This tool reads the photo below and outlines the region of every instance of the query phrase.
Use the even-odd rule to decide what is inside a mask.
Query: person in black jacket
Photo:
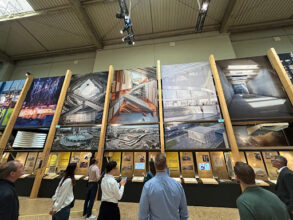
[[[15,190],[15,187],[14,182],[20,177],[24,174],[24,166],[18,161],[9,161],[9,162],[2,166],[0,166],[0,219],[3,220],[17,220],[19,215],[19,202],[17,194]]]
[[[275,156],[273,160],[272,159],[272,164],[276,169],[277,167],[279,175],[278,177],[276,187],[276,193],[281,200],[287,205],[291,220],[293,220],[293,171],[290,170],[287,166],[287,160],[285,157],[281,156]]]

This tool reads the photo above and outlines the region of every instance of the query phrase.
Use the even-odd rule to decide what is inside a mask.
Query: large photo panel
[[[160,150],[159,124],[154,124],[152,125],[121,125],[117,126],[117,125],[108,126],[106,136],[106,149],[109,150]]]
[[[107,85],[108,72],[96,72],[98,73],[93,73],[81,75],[73,75],[69,86],[60,119],[59,124],[63,125],[78,124],[97,124],[101,123],[103,113],[105,97],[105,93]]]
[[[164,122],[177,121],[209,120],[218,120],[221,116],[220,110],[217,97],[209,62],[196,62],[198,63],[193,63],[162,66],[162,83],[163,95],[164,117]]]
[[[164,125],[165,137],[165,142],[166,150],[178,150],[207,149],[224,149],[229,147],[225,130],[224,125],[220,123],[185,123],[182,122],[178,123],[168,123]]]
[[[282,62],[283,65],[292,83],[293,83],[293,54],[292,52],[290,53],[278,54],[281,62]]]
[[[57,104],[64,80],[64,75],[59,77],[55,77],[39,78],[34,79],[25,99],[21,110],[15,123],[15,127],[50,127],[56,108]]]
[[[134,123],[157,122],[158,120],[158,105],[157,92],[158,94],[157,84],[156,67],[149,67],[147,68],[141,68],[125,70],[121,70],[115,71],[112,87],[111,100],[109,110],[109,114],[108,119],[109,123],[114,124]]]
[[[262,56],[260,57],[256,57],[236,59],[216,61],[225,97],[230,115],[232,121],[246,120],[250,120],[254,121],[259,120],[293,120],[293,108],[284,90],[276,72],[274,70],[266,56]]]

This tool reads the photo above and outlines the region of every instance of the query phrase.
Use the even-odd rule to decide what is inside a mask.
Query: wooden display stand
[[[25,174],[32,174],[35,168],[38,155],[38,152],[32,152],[28,153],[27,159],[25,163],[24,168]]]
[[[56,172],[57,172],[57,168],[58,158],[59,154],[57,153],[50,153],[49,158],[47,162],[45,172],[45,177],[44,175],[43,179],[53,179],[57,177],[58,176]],[[40,157],[39,159],[41,159]]]
[[[42,162],[43,160],[41,168],[37,170],[36,175],[31,193],[30,198],[37,198],[42,179],[45,173],[46,167],[54,138],[56,130],[56,127],[58,124],[63,106],[68,87],[69,87],[70,82],[72,74],[73,73],[69,70],[68,69],[63,83],[59,98],[54,115],[49,131],[45,145],[43,150],[42,159],[41,158]]]
[[[210,152],[212,164],[213,169],[213,173],[214,177],[216,177],[221,181],[228,182],[230,181],[229,177],[225,163],[225,161],[224,157],[223,152]]]
[[[25,83],[21,92],[11,115],[6,126],[4,131],[0,140],[0,158],[2,158],[2,156],[8,142],[8,141],[13,129],[18,116],[21,109],[24,101],[32,83],[33,79],[33,75],[28,75],[26,79]]]
[[[130,179],[132,178],[133,174],[133,152],[123,152],[122,155],[122,160],[121,175],[122,177],[126,177]]]
[[[166,159],[167,165],[169,169],[170,174],[169,172],[170,177],[171,177],[176,180],[176,181],[181,182],[180,175],[179,161],[178,152],[166,152]]]
[[[293,170],[293,151],[279,151],[279,154],[284,157],[286,158],[288,163],[287,162],[287,167],[292,170]]]
[[[262,152],[263,157],[267,171],[269,178],[269,180],[274,182],[276,181],[278,176],[277,169],[278,168],[273,167],[272,162],[271,164],[271,159],[272,161],[273,157],[278,155],[278,152],[274,151],[264,151],[266,152]]]
[[[181,173],[184,181],[184,183],[192,184],[196,184],[198,183],[195,177],[195,170],[194,166],[193,153],[191,152],[180,152],[181,169]]]
[[[142,182],[144,181],[144,177],[146,173],[146,152],[134,152],[134,175],[132,179],[132,182]]]
[[[209,152],[196,152],[196,158],[198,171],[198,175],[203,184],[218,184],[218,183],[214,178],[212,171],[212,167],[211,166]]]
[[[161,72],[161,67],[159,59],[157,62],[157,71],[158,89],[159,107],[159,115],[160,133],[161,151],[163,154],[165,151],[165,144],[164,133],[163,116],[163,112],[162,95],[162,84],[161,79],[162,81]]]
[[[57,167],[57,174],[59,174],[65,171],[69,163],[71,154],[70,152],[59,152]]]

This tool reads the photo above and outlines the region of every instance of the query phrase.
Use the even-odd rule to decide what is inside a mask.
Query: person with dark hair
[[[93,215],[92,214],[92,210],[96,196],[98,188],[98,182],[100,178],[100,171],[98,167],[98,161],[96,158],[92,158],[90,163],[91,165],[89,168],[88,176],[89,176],[88,182],[88,186],[86,198],[84,203],[83,216],[87,218],[88,219],[93,219],[97,217]]]
[[[16,161],[10,161],[8,162],[4,165],[0,166],[0,219],[3,220],[17,220],[19,215],[19,202],[17,194],[15,188],[14,182],[20,177],[24,174],[24,166],[20,162],[15,160]]]
[[[236,162],[234,169],[236,179],[240,184],[243,192],[238,198],[236,202],[240,217],[241,220],[268,220],[266,219],[275,220],[288,220],[289,216],[285,205],[275,194],[256,185],[255,180],[255,173],[252,167],[246,163],[240,162]]]
[[[290,170],[287,166],[287,159],[284,157],[279,155],[274,157],[271,162],[274,167],[278,169],[279,176],[278,177],[276,187],[276,193],[281,200],[286,204],[291,220],[293,220],[293,171]]]
[[[151,159],[149,165],[150,170],[149,170],[147,174],[144,178],[144,182],[146,182],[156,175],[156,172],[154,163],[153,159]]]
[[[175,180],[169,177],[166,171],[167,167],[166,158],[165,154],[161,153],[158,153],[155,158],[155,162],[154,164],[156,171],[156,175],[150,180],[145,183],[143,189],[142,194],[140,200],[139,215],[138,220],[146,220],[150,219],[155,220],[184,220],[188,219],[188,215],[187,204],[184,190],[181,184]]]
[[[106,173],[102,180],[101,184],[102,196],[101,200],[101,204],[99,212],[98,220],[120,220],[120,211],[118,205],[118,201],[122,198],[124,190],[124,187],[126,183],[126,179],[122,178],[122,179],[119,184],[115,179],[113,175],[116,173],[117,167],[117,163],[114,161],[110,161],[106,166]]]
[[[74,205],[74,200],[73,187],[75,183],[75,180],[74,175],[77,164],[75,163],[70,163],[67,167],[65,171],[64,177],[61,179],[53,197],[52,196],[53,202],[53,206],[49,214],[52,215],[52,220],[69,220],[70,210]]]

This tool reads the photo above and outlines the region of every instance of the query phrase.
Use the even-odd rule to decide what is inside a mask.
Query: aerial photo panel
[[[269,59],[265,56],[258,57],[255,57],[238,59],[224,60],[216,61],[226,101],[230,115],[232,121],[251,120],[249,121],[266,120],[293,120],[293,108],[284,90],[277,74],[271,65]]]
[[[196,63],[169,65],[162,66],[162,83],[163,95],[164,117],[164,122],[179,121],[211,120],[218,120],[221,116],[220,108],[219,107],[217,97],[209,62],[198,62]]]
[[[178,122],[174,123],[168,123],[164,125],[165,138],[165,142],[166,150],[184,150],[205,149],[224,149],[229,147],[225,130],[224,125],[220,123],[189,123]]]
[[[112,87],[111,101],[110,103],[108,120],[110,124],[141,123],[150,122],[158,122],[158,101],[157,97],[158,93],[157,84],[156,67],[149,67],[147,68],[141,68],[115,71]]]
[[[59,124],[63,125],[78,124],[97,124],[101,123],[103,113],[105,97],[105,93],[107,85],[108,72],[97,72],[93,73],[78,75],[73,75],[71,79],[64,104],[59,122]]]

